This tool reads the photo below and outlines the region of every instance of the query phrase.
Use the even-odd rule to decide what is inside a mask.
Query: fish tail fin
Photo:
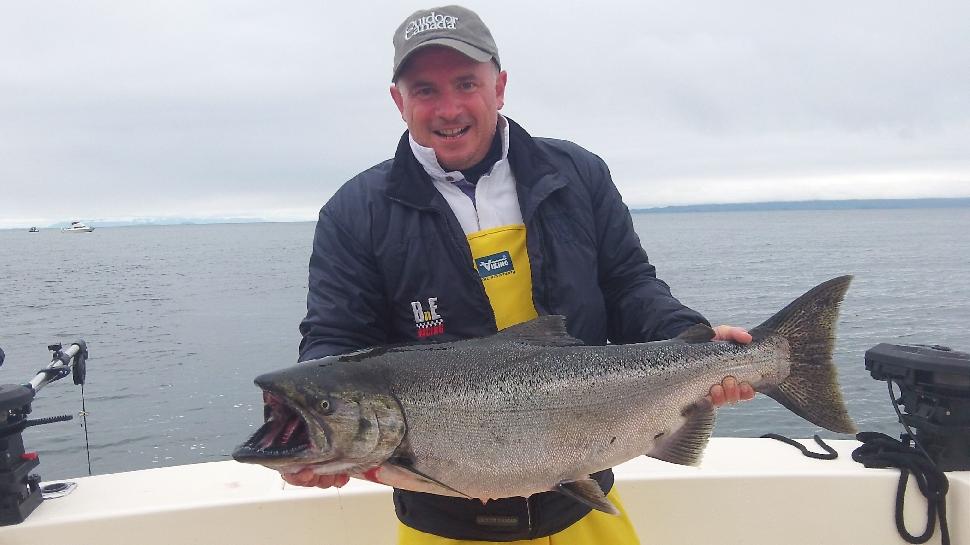
[[[789,376],[779,384],[766,388],[763,392],[798,415],[815,424],[835,432],[846,433],[855,433],[856,429],[848,413],[843,400],[833,359],[836,323],[840,304],[852,278],[849,274],[829,280],[813,288],[750,332],[755,340],[778,334],[788,340],[790,351],[791,367]]]

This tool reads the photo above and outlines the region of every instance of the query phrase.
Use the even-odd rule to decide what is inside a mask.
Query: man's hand
[[[724,378],[720,384],[716,384],[711,387],[706,399],[716,407],[735,403],[742,400],[751,400],[754,396],[756,391],[746,382],[738,383],[735,377],[729,376]],[[731,341],[741,344],[749,344],[752,340],[752,336],[743,328],[725,325],[715,327],[715,341]]]
[[[720,325],[714,328],[713,327],[715,334],[714,341],[732,341],[741,344],[747,344],[752,341],[752,337],[744,328],[726,325]]]
[[[298,486],[326,488],[335,487],[339,488],[347,484],[350,478],[347,474],[327,475],[315,474],[311,468],[306,468],[296,473],[284,473],[280,475],[287,483]]]

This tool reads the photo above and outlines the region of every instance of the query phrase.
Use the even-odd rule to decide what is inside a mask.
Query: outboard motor
[[[908,345],[895,345],[882,343],[865,352],[865,365],[873,378],[896,384],[900,391],[900,397],[894,401],[904,406],[904,412],[899,413],[900,423],[914,430],[912,439],[924,449],[941,471],[970,470],[970,354],[956,351],[944,346]]]
[[[40,486],[41,476],[30,473],[40,462],[36,452],[25,451],[22,433],[27,427],[69,420],[74,416],[68,415],[28,420],[34,398],[41,388],[58,379],[73,375],[74,384],[84,384],[88,352],[84,341],[78,341],[66,348],[56,344],[48,347],[53,353],[52,361],[29,382],[21,385],[11,384],[0,384],[0,526],[21,523],[41,503],[44,494]],[[0,365],[3,361],[3,353],[0,349]]]

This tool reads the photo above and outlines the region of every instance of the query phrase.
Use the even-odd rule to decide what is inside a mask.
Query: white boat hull
[[[397,524],[388,487],[355,480],[338,491],[287,486],[273,470],[227,461],[77,478],[77,488],[67,497],[45,500],[23,524],[0,528],[0,543],[7,545],[216,544],[357,545],[394,544]],[[769,439],[712,439],[701,468],[683,467],[643,457],[616,468],[617,487],[644,544],[729,544],[852,545],[905,543],[897,534],[893,518],[898,470],[867,469],[850,460],[856,441],[830,441],[840,454],[839,460],[823,461],[802,457],[794,448]],[[951,543],[970,545],[970,471],[949,473],[948,507]],[[912,534],[921,534],[925,525],[926,503],[913,482],[906,493],[905,519]],[[930,544],[941,543],[938,530]]]

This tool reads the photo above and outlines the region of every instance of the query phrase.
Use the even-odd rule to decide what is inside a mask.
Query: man
[[[667,285],[658,279],[633,229],[632,220],[601,159],[570,142],[535,138],[501,114],[507,78],[490,32],[475,13],[456,5],[416,12],[401,24],[394,36],[395,53],[391,95],[407,126],[394,158],[365,171],[344,185],[321,210],[310,263],[308,313],[301,325],[301,361],[369,346],[401,342],[446,341],[487,335],[542,314],[564,314],[570,334],[590,344],[643,342],[669,338],[706,319],[673,298]],[[605,515],[556,492],[482,502],[396,490],[394,500],[401,524],[398,542],[410,544],[510,541],[543,538],[542,543],[637,543],[628,517]],[[716,405],[752,398],[752,387],[729,378],[711,388],[709,398]],[[306,486],[343,486],[347,475],[316,475],[306,470],[283,476],[289,483]],[[614,504],[622,509],[613,487],[611,470],[592,475]],[[740,328],[718,326],[717,339],[750,342],[750,335]]]

